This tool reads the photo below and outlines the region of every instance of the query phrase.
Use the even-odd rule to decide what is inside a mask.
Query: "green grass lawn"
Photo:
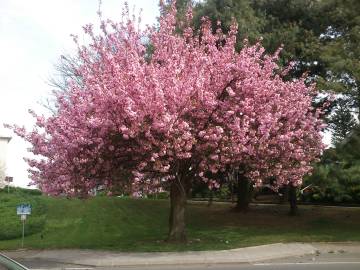
[[[82,201],[77,199],[53,198],[44,196],[0,194],[0,207],[1,213],[0,220],[0,250],[7,249],[16,249],[20,247],[21,224],[15,210],[16,205],[21,202],[28,202],[33,204],[33,213],[27,221],[27,236],[25,240],[25,247],[38,249],[73,248],[96,249],[109,249],[125,251],[164,251],[187,250],[206,250],[225,249],[271,243],[299,241],[303,242],[314,241],[360,241],[360,208],[347,209],[302,206],[299,216],[293,217],[287,216],[288,206],[253,206],[248,213],[239,213],[231,211],[231,204],[215,204],[209,208],[205,204],[189,203],[187,210],[187,223],[189,242],[185,244],[170,244],[163,241],[167,235],[168,201],[164,200],[128,199],[112,197],[98,197]]]

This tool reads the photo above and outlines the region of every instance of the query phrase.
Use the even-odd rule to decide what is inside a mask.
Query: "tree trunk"
[[[249,208],[249,204],[251,200],[251,184],[250,182],[243,174],[239,173],[238,176],[237,183],[238,181],[237,194],[237,202],[236,209],[240,211],[247,211]]]
[[[289,185],[283,185],[281,189],[282,189],[282,195],[280,199],[280,204],[287,204],[285,203],[289,202]]]
[[[171,183],[170,192],[170,209],[169,224],[169,228],[168,241],[175,242],[186,242],[185,219],[185,210],[186,206],[187,190],[184,181],[180,181],[180,179],[176,179]]]
[[[228,173],[228,176],[227,177],[230,189],[230,195],[231,203],[234,204],[235,202],[235,183],[234,179],[235,177],[234,173]]]
[[[206,206],[210,207],[213,203],[213,190],[210,190],[209,198],[208,203],[208,205]]]
[[[232,182],[230,186],[231,186],[231,203],[234,204],[235,202],[235,198],[234,185]]]
[[[288,190],[289,191],[288,193],[290,206],[290,210],[289,214],[292,215],[297,215],[298,210],[297,203],[297,193],[296,195],[297,187],[295,186],[293,186],[290,182]]]

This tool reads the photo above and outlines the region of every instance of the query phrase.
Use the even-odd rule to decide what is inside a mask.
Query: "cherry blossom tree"
[[[57,114],[47,118],[31,112],[37,120],[32,132],[17,126],[10,127],[19,135],[32,144],[31,151],[37,158],[28,159],[32,180],[46,193],[57,195],[65,193],[74,196],[87,196],[90,190],[100,184],[110,189],[122,183],[134,192],[141,190],[149,192],[164,182],[170,186],[170,197],[169,240],[182,241],[186,240],[185,225],[185,215],[186,197],[190,190],[192,182],[197,178],[208,183],[211,188],[217,185],[216,175],[231,168],[242,170],[240,174],[259,186],[266,177],[276,177],[278,185],[290,182],[296,185],[301,183],[303,175],[311,171],[311,163],[320,155],[322,148],[320,131],[324,127],[319,117],[321,110],[314,110],[311,106],[312,97],[316,94],[313,86],[307,86],[304,78],[285,82],[283,76],[288,71],[280,69],[276,63],[280,50],[274,55],[266,55],[260,43],[253,46],[247,45],[239,52],[235,50],[237,27],[235,22],[226,36],[220,29],[213,31],[210,22],[204,18],[199,34],[191,26],[192,12],[188,11],[180,32],[176,25],[176,9],[173,3],[170,11],[161,16],[158,28],[149,27],[145,30],[140,29],[136,20],[125,12],[120,23],[102,19],[100,34],[95,34],[92,25],[85,25],[84,30],[91,40],[89,45],[81,45],[75,35],[74,40],[78,45],[77,58],[82,59],[76,70],[82,82],[69,80],[67,95],[57,95]],[[152,45],[154,51],[149,56],[145,43]]]

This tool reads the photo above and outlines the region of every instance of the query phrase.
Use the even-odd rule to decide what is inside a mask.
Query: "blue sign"
[[[21,204],[17,206],[17,215],[30,215],[31,213],[31,205],[29,204]]]

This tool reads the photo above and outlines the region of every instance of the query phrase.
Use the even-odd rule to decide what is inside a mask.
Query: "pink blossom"
[[[148,192],[159,187],[161,183],[171,181],[184,174],[194,179],[198,176],[216,188],[216,179],[209,179],[203,176],[208,172],[216,173],[227,168],[247,167],[247,176],[258,185],[267,177],[276,175],[278,184],[292,182],[299,185],[303,176],[311,171],[311,164],[322,153],[321,133],[324,124],[319,118],[322,113],[321,109],[314,111],[311,105],[314,88],[305,84],[306,77],[290,81],[282,80],[281,69],[277,64],[279,51],[273,55],[267,55],[260,43],[250,46],[247,42],[240,52],[235,51],[237,25],[233,24],[229,33],[224,35],[219,28],[214,34],[209,21],[205,19],[199,33],[186,26],[181,34],[176,29],[176,11],[174,7],[160,17],[159,28],[138,29],[136,22],[128,15],[117,23],[110,20],[103,23],[99,35],[95,35],[91,25],[84,26],[84,32],[90,36],[91,43],[83,46],[77,43],[80,62],[78,70],[82,85],[69,81],[68,96],[57,96],[58,113],[48,118],[31,113],[38,119],[33,131],[27,131],[22,127],[12,126],[13,131],[33,145],[30,151],[41,159],[28,161],[33,168],[31,172],[33,182],[46,192],[57,195],[64,192],[71,195],[86,194],[100,183],[109,188],[118,184],[128,185],[130,189]],[[146,58],[145,36],[155,50],[150,58]],[[143,193],[135,191],[134,195],[139,196]],[[190,10],[187,17],[191,18]]]

